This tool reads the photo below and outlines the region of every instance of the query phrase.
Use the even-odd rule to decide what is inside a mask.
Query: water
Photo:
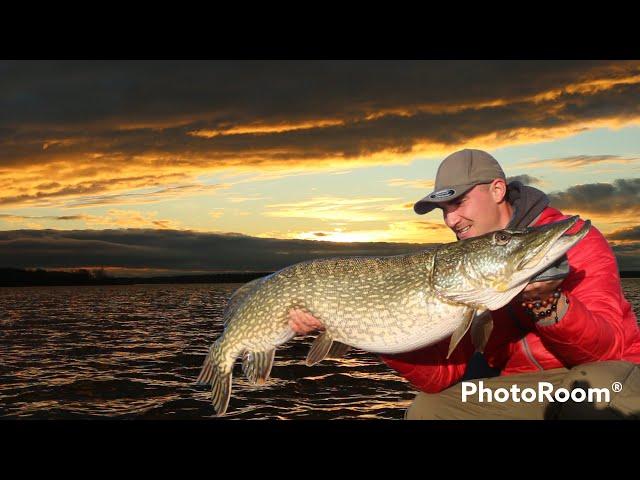
[[[199,284],[195,285],[158,285],[0,288],[0,418],[62,419],[89,418],[195,419],[214,418],[208,388],[193,385],[209,346],[222,330],[220,319],[228,297],[241,284]],[[277,350],[271,380],[265,386],[251,386],[242,376],[239,361],[234,372],[233,392],[226,419],[351,419],[355,418],[400,419],[415,394],[408,383],[383,364],[374,354],[352,350],[344,359],[324,361],[312,367],[303,364],[313,336],[291,341]],[[640,312],[640,279],[623,279],[623,288],[636,313]]]

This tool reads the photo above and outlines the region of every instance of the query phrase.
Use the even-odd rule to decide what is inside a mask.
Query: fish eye
[[[510,235],[505,232],[501,231],[494,233],[494,243],[501,246],[506,244],[510,241],[511,237]]]

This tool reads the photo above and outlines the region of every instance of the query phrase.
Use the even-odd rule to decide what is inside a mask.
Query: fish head
[[[588,233],[591,223],[587,220],[573,235],[565,234],[578,222],[579,216],[573,216],[561,221],[538,227],[531,227],[521,230],[500,230],[472,238],[445,245],[439,248],[435,256],[432,274],[432,286],[440,297],[455,303],[462,303],[476,308],[494,310],[502,307],[525,288],[530,280],[553,264]]]

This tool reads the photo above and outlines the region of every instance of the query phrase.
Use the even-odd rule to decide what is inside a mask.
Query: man
[[[381,356],[382,360],[421,391],[405,415],[409,419],[449,419],[640,418],[640,332],[634,312],[622,292],[617,264],[609,244],[595,227],[567,253],[564,259],[532,280],[522,293],[506,306],[478,319],[447,360],[449,339],[414,352]],[[436,175],[435,190],[414,205],[415,213],[424,214],[436,208],[441,208],[444,221],[460,241],[502,229],[520,229],[552,223],[568,217],[549,205],[549,200],[543,192],[515,181],[507,185],[503,170],[495,159],[485,151],[465,149],[448,156],[441,164]],[[500,376],[460,383],[475,352],[483,352],[488,365],[500,372]],[[300,335],[323,327],[316,318],[299,310],[290,311],[290,325]],[[608,389],[610,393],[584,402],[578,389],[588,392],[590,388]],[[539,392],[542,385],[548,394],[526,402],[517,394],[526,389]],[[511,394],[506,401],[489,400],[501,388]],[[563,389],[572,394],[567,402],[553,395]],[[475,390],[484,392],[484,396],[470,394]],[[575,229],[583,224],[581,219]]]

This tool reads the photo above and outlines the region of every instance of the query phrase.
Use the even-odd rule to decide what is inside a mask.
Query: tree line
[[[223,272],[206,274],[148,277],[111,277],[102,269],[79,269],[67,271],[61,271],[37,269],[0,268],[0,286],[46,286],[99,285],[122,285],[146,283],[151,284],[174,283],[243,283],[267,275],[273,272]]]

